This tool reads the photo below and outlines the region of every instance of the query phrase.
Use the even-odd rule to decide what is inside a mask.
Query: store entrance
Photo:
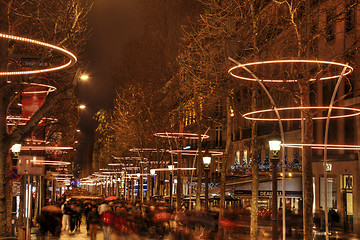
[[[353,232],[353,176],[348,174],[346,175],[342,175],[342,191],[344,207],[344,230],[348,232]]]

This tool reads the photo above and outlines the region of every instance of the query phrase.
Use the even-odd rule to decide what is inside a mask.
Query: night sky
[[[156,82],[161,78],[161,74],[164,70],[166,64],[174,61],[177,55],[179,41],[182,31],[181,25],[186,24],[190,21],[191,16],[197,16],[199,3],[197,0],[122,0],[94,0],[94,5],[89,17],[89,24],[92,34],[91,38],[88,42],[82,61],[87,66],[84,70],[89,76],[89,81],[80,83],[79,98],[80,104],[86,104],[87,108],[81,111],[80,126],[81,134],[79,138],[80,143],[77,149],[77,160],[81,165],[90,162],[92,149],[94,132],[97,123],[93,118],[95,113],[100,109],[111,109],[115,96],[115,89],[123,84],[138,80],[146,82],[151,79]],[[126,67],[125,73],[121,72],[119,66]],[[159,54],[159,46],[161,49],[163,55]],[[126,62],[130,64],[121,65]]]
[[[111,108],[114,97],[114,83],[111,77],[113,69],[111,69],[111,61],[116,61],[121,55],[123,45],[131,39],[136,37],[136,33],[141,31],[140,17],[138,11],[137,0],[95,0],[93,8],[89,16],[89,26],[92,30],[92,36],[88,43],[85,53],[84,61],[87,66],[85,71],[90,77],[88,81],[81,83],[80,90],[80,102],[87,105],[87,109],[82,114],[81,130],[87,132],[91,132],[94,126],[94,122],[88,120],[93,116],[95,112],[101,108]]]
[[[79,138],[79,145],[77,149],[77,162],[81,165],[87,162],[91,155],[88,151],[92,151],[91,146],[93,142],[94,131],[96,127],[96,122],[93,118],[95,113],[100,109],[104,108],[107,109],[111,108],[115,95],[114,82],[111,78],[111,61],[116,61],[121,55],[123,45],[131,39],[135,37],[141,31],[141,27],[137,0],[95,0],[94,4],[89,16],[89,26],[91,29],[91,39],[89,40],[82,60],[87,68],[83,71],[89,75],[89,80],[85,82],[80,82],[79,93],[79,103],[87,106],[85,110],[81,110],[79,127],[81,131]]]

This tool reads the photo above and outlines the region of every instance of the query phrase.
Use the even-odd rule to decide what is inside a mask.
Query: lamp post
[[[151,197],[155,196],[154,195],[154,191],[155,179],[155,170],[153,169],[150,170],[151,178]]]
[[[174,164],[173,166],[170,162],[168,165],[169,172],[170,170],[169,176],[170,176],[169,180],[170,186],[170,205],[172,208],[172,204],[173,200],[172,197],[173,187],[172,172],[173,172]]]
[[[140,183],[141,179],[141,174],[139,173],[138,172],[136,176],[137,176],[138,187],[137,192],[137,196],[138,200],[141,200],[141,195],[140,197],[141,194],[140,185],[142,185],[142,183]]]
[[[274,137],[271,137],[269,141],[269,146],[270,150],[272,153],[271,161],[272,165],[272,213],[271,217],[272,223],[272,238],[273,240],[278,239],[278,231],[277,220],[278,216],[277,205],[277,176],[278,172],[277,169],[277,165],[279,161],[278,153],[280,150],[280,146],[281,142],[278,138]]]
[[[208,191],[209,173],[211,161],[211,155],[207,149],[203,156],[203,160],[205,175],[205,210],[208,211]]]

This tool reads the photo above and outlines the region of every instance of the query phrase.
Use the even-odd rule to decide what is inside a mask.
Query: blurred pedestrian
[[[77,213],[75,209],[76,207],[75,203],[72,203],[70,207],[70,227],[69,232],[72,236],[75,232],[76,222],[77,217]]]
[[[114,217],[111,209],[108,205],[102,213],[100,217],[101,221],[101,223],[103,230],[104,240],[110,240],[111,232],[111,227],[113,223],[113,219]]]
[[[82,209],[79,202],[75,206],[74,210],[75,214],[75,230],[76,232],[80,232],[80,228],[82,215]]]
[[[87,235],[90,235],[89,226],[89,218],[88,220],[89,214],[92,208],[92,204],[90,203],[88,203],[85,208],[84,210],[84,214],[86,219],[86,225]]]
[[[70,229],[70,218],[71,210],[70,205],[68,200],[67,199],[61,207],[62,211],[63,211],[62,224],[63,230],[66,231]]]
[[[105,210],[106,212],[106,210],[109,206],[104,200],[101,205],[98,207],[98,211],[99,215],[102,215]]]
[[[50,212],[42,211],[40,215],[36,219],[39,225],[39,229],[37,233],[37,239],[41,240],[44,239],[48,232],[50,232],[53,238],[53,239],[57,239],[60,237],[62,224],[61,217],[62,219],[62,213],[60,212]]]
[[[90,235],[90,240],[96,240],[97,230],[100,223],[100,217],[97,210],[97,208],[94,204],[94,206],[92,206],[91,210],[88,214],[88,219]]]

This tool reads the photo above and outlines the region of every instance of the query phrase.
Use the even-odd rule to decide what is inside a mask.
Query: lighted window
[[[337,201],[336,182],[336,178],[327,178],[327,195],[326,193],[327,203],[328,209],[334,208],[332,209],[337,209]],[[324,209],[325,203],[325,194],[324,179],[322,176],[320,179],[320,207],[321,205]]]
[[[330,11],[327,15],[326,18],[326,39],[328,42],[333,40],[335,39],[336,27],[336,26],[334,18],[335,13]]]
[[[346,7],[345,20],[345,31],[347,32],[353,30],[355,26],[356,17],[355,13],[356,1],[354,0],[350,0],[347,5]]]
[[[216,147],[221,147],[222,145],[222,127],[220,126],[218,127],[216,127],[215,132],[215,141]]]

